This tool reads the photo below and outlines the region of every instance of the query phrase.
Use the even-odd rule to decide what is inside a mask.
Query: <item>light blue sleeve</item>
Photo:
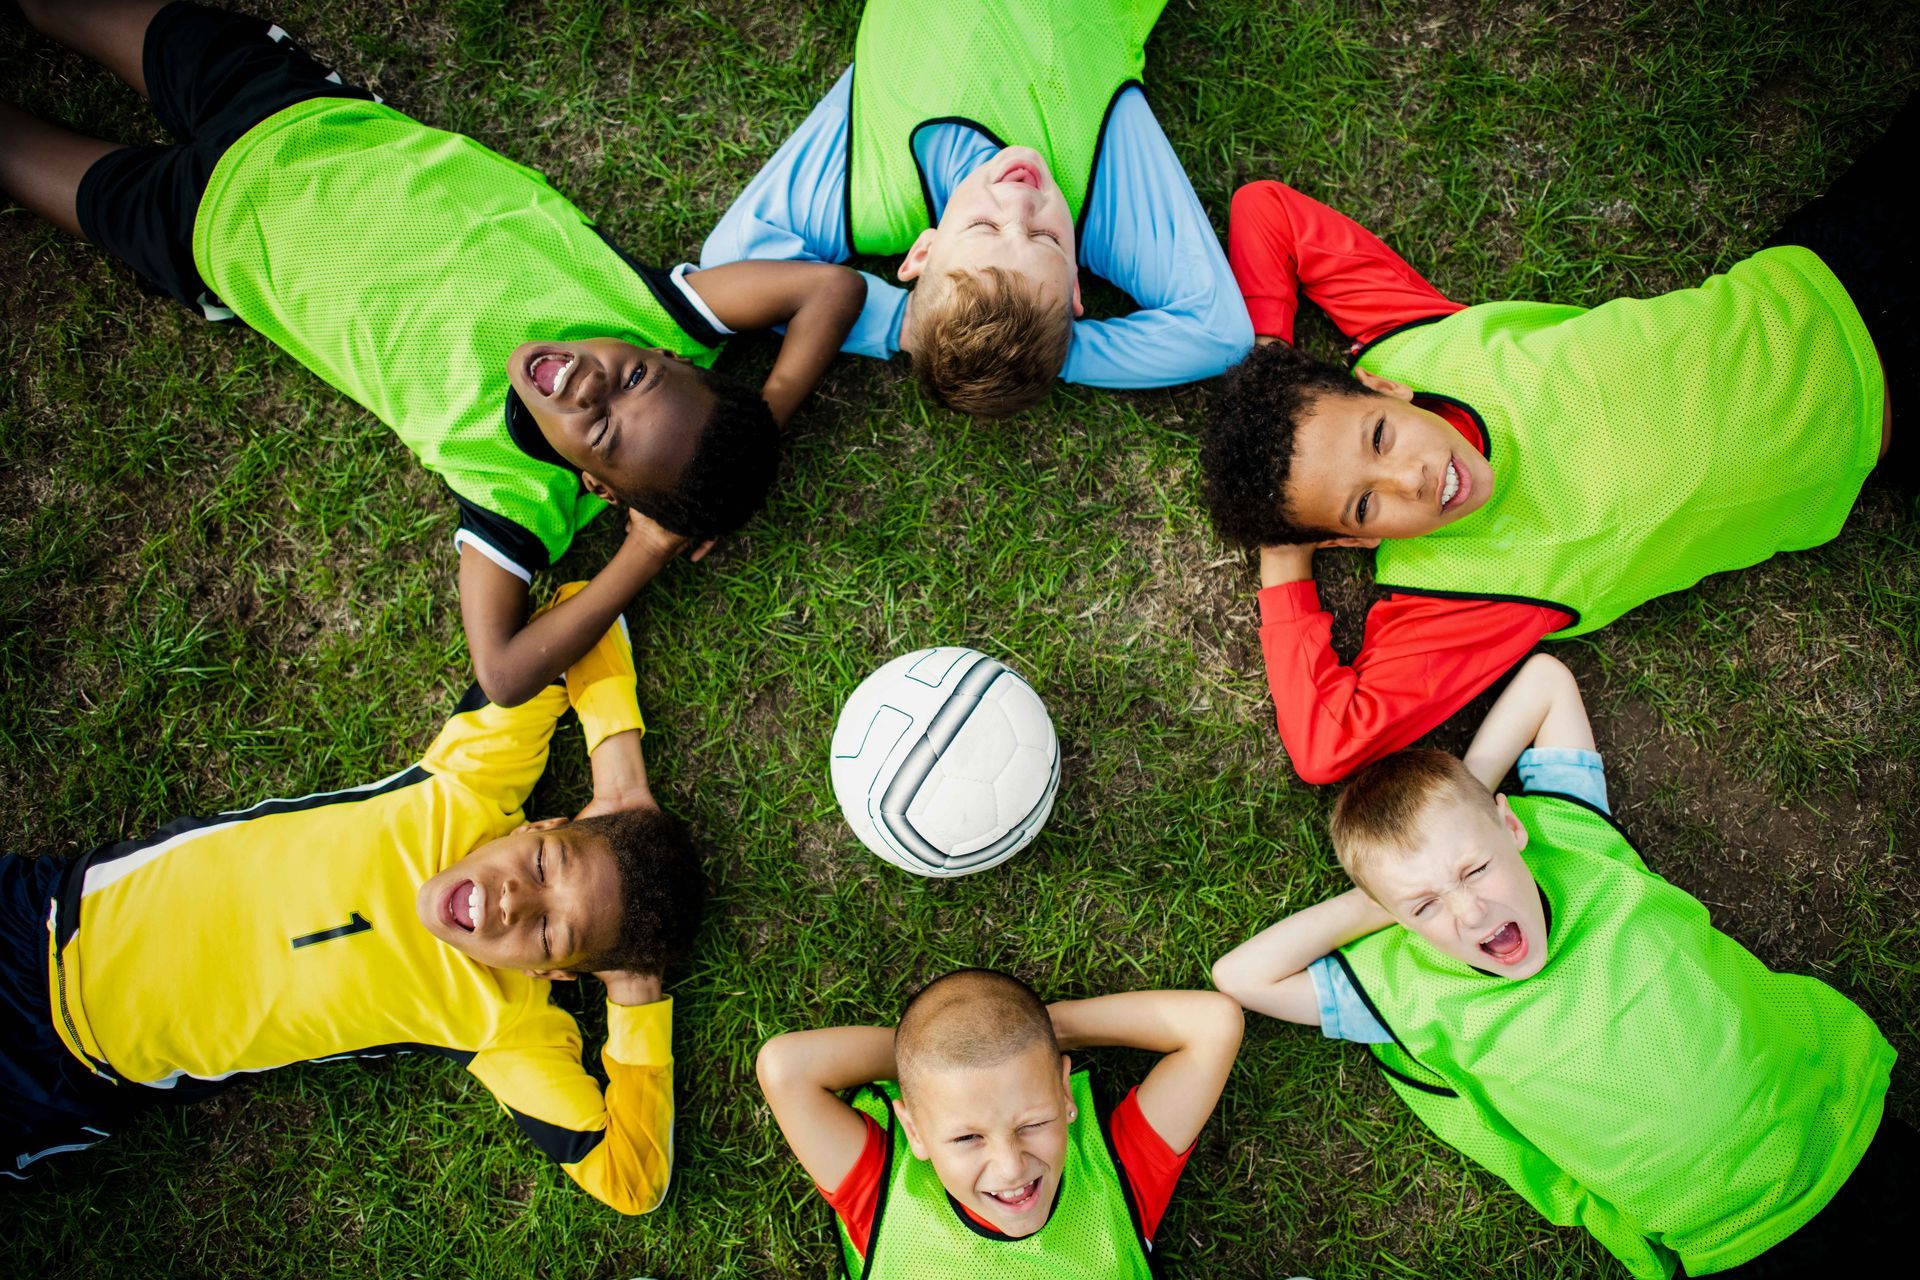
[[[1392,1035],[1375,1017],[1336,959],[1330,955],[1314,961],[1308,968],[1320,1011],[1322,1033],[1324,1037],[1368,1044],[1392,1042]]]
[[[1597,752],[1580,749],[1556,748],[1530,748],[1520,755],[1516,767],[1523,792],[1545,791],[1567,795],[1586,802],[1604,813],[1611,814],[1602,759]]]
[[[706,268],[744,260],[805,260],[838,263],[849,258],[844,209],[851,75],[850,67],[732,204],[703,244],[699,266]],[[867,301],[841,349],[847,352],[885,359],[896,353],[907,293],[904,289],[862,271],[867,287]]]
[[[1176,385],[1218,375],[1245,357],[1254,342],[1251,321],[1219,240],[1171,146],[1139,88],[1124,91],[1107,122],[1093,188],[1083,221],[1079,252],[1080,264],[1127,292],[1140,310],[1119,318],[1076,322],[1062,377],[1071,382],[1104,387],[1140,388]]]

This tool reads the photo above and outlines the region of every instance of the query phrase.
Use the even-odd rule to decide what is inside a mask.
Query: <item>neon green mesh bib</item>
[[[1166,0],[952,0],[938,4],[903,0],[870,0],[863,13],[856,41],[849,130],[848,219],[850,245],[857,254],[903,253],[931,222],[930,203],[912,151],[913,136],[925,124],[960,122],[979,128],[1001,145],[1030,145],[1044,156],[1077,222],[1092,179],[1108,108],[1123,89],[1141,80],[1145,43]]]
[[[1811,978],[1773,973],[1736,942],[1713,928],[1701,903],[1645,869],[1637,852],[1605,817],[1572,800],[1539,795],[1510,798],[1530,837],[1525,855],[1551,907],[1549,959],[1537,976],[1514,982],[1461,965],[1403,928],[1391,927],[1342,948],[1340,958],[1396,1039],[1375,1051],[1397,1093],[1444,1140],[1509,1183],[1556,1225],[1583,1225],[1639,1278],[1671,1275],[1676,1255],[1693,1275],[1737,1266],[1787,1238],[1820,1211],[1851,1174],[1879,1125],[1894,1051],[1866,1015],[1841,994]]]
[[[839,1231],[847,1275],[867,1280],[951,1280],[956,1277],[992,1277],[996,1280],[1149,1280],[1151,1273],[1135,1215],[1094,1105],[1085,1070],[1070,1077],[1078,1117],[1071,1127],[1058,1198],[1047,1223],[1033,1235],[1017,1240],[985,1235],[951,1202],[930,1163],[914,1157],[891,1109],[899,1089],[891,1081],[862,1088],[853,1105],[880,1125],[889,1143],[886,1170],[864,1261],[840,1224]]]
[[[504,426],[508,355],[522,342],[616,336],[710,365],[716,354],[684,332],[625,261],[542,176],[460,135],[435,130],[385,106],[357,100],[316,99],[281,110],[242,136],[220,159],[198,209],[194,257],[204,280],[238,316],[381,419],[460,496],[529,530],[555,559],[605,503],[585,492],[570,470],[531,458],[514,443]]]
[[[1578,615],[1558,638],[1591,631],[1650,598],[1690,586],[1704,576],[1824,542],[1837,535],[1879,450],[1883,386],[1875,351],[1856,309],[1829,270],[1806,248],[1764,250],[1699,287],[1644,300],[1620,299],[1590,310],[1528,301],[1485,304],[1390,335],[1362,353],[1357,367],[1470,404],[1484,421],[1492,447],[1493,495],[1483,508],[1430,534],[1382,543],[1376,554],[1376,581],[1405,591],[1526,599],[1552,604]]]

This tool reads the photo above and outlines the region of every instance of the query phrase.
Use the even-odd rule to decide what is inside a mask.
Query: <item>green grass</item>
[[[439,1062],[291,1069],[151,1121],[0,1199],[0,1240],[37,1275],[822,1276],[834,1257],[827,1213],[785,1151],[752,1082],[751,1055],[767,1035],[828,1020],[883,1020],[917,982],[961,963],[1011,967],[1052,996],[1204,982],[1209,960],[1272,918],[1339,886],[1323,832],[1328,797],[1295,781],[1277,743],[1256,640],[1252,569],[1208,533],[1192,477],[1204,388],[1118,396],[1065,386],[1015,428],[975,427],[926,404],[900,367],[845,361],[800,418],[776,501],[702,565],[673,567],[631,610],[659,792],[712,842],[717,909],[693,962],[677,977],[678,1171],[666,1206],[636,1222],[606,1211],[545,1164],[472,1080]],[[63,855],[190,813],[377,778],[422,748],[466,679],[449,548],[453,507],[382,426],[254,335],[213,329],[148,296],[100,256],[11,209],[0,228],[0,825],[12,850]],[[1678,286],[1734,262],[1865,146],[1920,76],[1920,20],[1910,6],[1377,3],[1199,0],[1170,4],[1148,53],[1154,107],[1217,218],[1240,181],[1279,176],[1370,224],[1453,297],[1543,296],[1579,304]],[[1595,637],[1558,648],[1584,680],[1621,815],[1654,860],[1771,963],[1818,974],[1866,1005],[1901,1050],[1894,1108],[1914,1117],[1920,824],[1920,532],[1889,494],[1871,490],[1836,542],[1647,606]],[[638,256],[680,261],[849,59],[858,5],[487,5],[283,4],[271,14],[323,57],[409,111],[541,168]],[[1174,1276],[1620,1276],[1589,1239],[1553,1228],[1420,1130],[1356,1049],[1258,1021],[1160,1236]],[[910,881],[860,850],[834,809],[824,751],[838,702],[886,657],[929,643],[971,643],[1010,657],[1048,698],[1066,751],[1065,782],[1048,832],[1007,868],[950,884]],[[0,16],[3,95],[99,135],[144,142],[158,131],[125,87]],[[1362,560],[1329,555],[1321,579],[1351,644],[1366,600]],[[535,812],[564,812],[586,797],[585,763],[562,749]],[[611,526],[589,536],[563,567],[584,577],[611,552]],[[744,340],[726,361],[749,377],[767,367],[769,344]],[[1105,1054],[1104,1074],[1124,1080],[1141,1060]],[[1331,354],[1334,334],[1315,320],[1304,341]]]

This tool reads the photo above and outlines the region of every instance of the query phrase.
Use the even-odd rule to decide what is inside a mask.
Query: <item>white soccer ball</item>
[[[1059,782],[1061,753],[1048,712],[1032,686],[1004,664],[967,647],[923,648],[893,660],[867,678],[848,699],[838,719],[831,746],[831,776],[836,797],[854,833],[879,857],[916,875],[954,878],[1005,862],[1033,839],[1048,818]]]

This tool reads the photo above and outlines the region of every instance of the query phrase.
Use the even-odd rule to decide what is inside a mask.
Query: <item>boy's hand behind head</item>
[[[1413,389],[1362,370],[1349,373],[1278,343],[1259,347],[1227,377],[1214,400],[1201,446],[1205,496],[1217,533],[1226,540],[1249,545],[1304,544],[1372,547],[1384,538],[1412,538],[1431,532],[1480,508],[1492,493],[1493,475],[1487,460],[1441,417],[1412,403]]]
[[[1412,750],[1391,755],[1355,775],[1337,802],[1332,821],[1335,850],[1352,881],[1399,922],[1442,952],[1476,969],[1515,979],[1531,977],[1544,965],[1548,954],[1546,911],[1539,889],[1522,855],[1529,833],[1502,797],[1491,796],[1458,759],[1440,751]]]
[[[697,852],[682,825],[656,808],[625,810],[575,821],[557,817],[526,825],[484,845],[427,881],[416,894],[416,910],[423,926],[437,938],[483,964],[552,980],[574,980],[580,972],[619,972],[659,976],[692,945],[706,894]]]
[[[914,1156],[930,1161],[945,1190],[957,1201],[1010,1237],[1029,1236],[1046,1224],[1057,1193],[1069,1141],[1069,1126],[1078,1118],[1070,1089],[1071,1060],[1059,1052],[1050,1014],[1031,989],[1010,976],[986,970],[963,970],[935,980],[910,1001],[896,1033],[895,1052],[902,1092],[897,1111]]]

